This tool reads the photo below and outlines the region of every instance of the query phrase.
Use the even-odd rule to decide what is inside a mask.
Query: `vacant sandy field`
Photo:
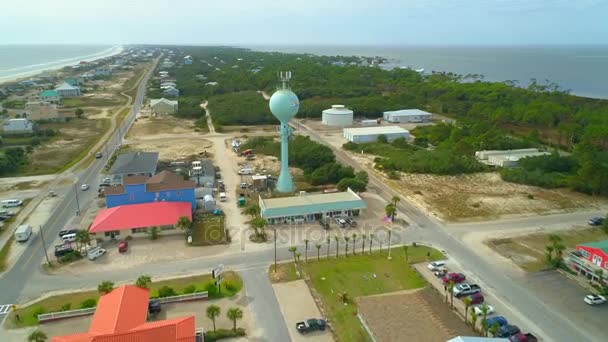
[[[132,126],[127,135],[127,138],[135,138],[159,134],[169,134],[190,133],[194,132],[194,121],[186,119],[179,119],[169,115],[163,115],[165,116],[151,117],[138,117],[136,122]]]
[[[381,295],[358,298],[358,311],[371,331],[378,341],[388,342],[397,341],[414,341],[443,342],[459,335],[469,336],[473,334],[471,330],[457,315],[452,312],[447,304],[442,301],[442,297],[433,289],[428,287],[421,289]]]
[[[159,152],[159,159],[167,161],[180,160],[185,159],[193,155],[197,155],[200,153],[207,152],[207,157],[212,157],[213,147],[212,143],[208,140],[200,138],[189,138],[177,139],[174,138],[170,139],[140,140],[129,140],[126,144],[132,149],[142,151],[155,151]]]

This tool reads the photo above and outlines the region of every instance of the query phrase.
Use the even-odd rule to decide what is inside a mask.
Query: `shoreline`
[[[22,72],[14,75],[0,77],[0,85],[3,85],[7,83],[11,83],[27,79],[45,72],[62,69],[67,66],[71,66],[79,64],[81,60],[93,61],[116,55],[124,51],[124,47],[121,45],[117,45],[96,53],[68,58],[62,60],[49,62],[45,64],[52,64],[34,70]]]

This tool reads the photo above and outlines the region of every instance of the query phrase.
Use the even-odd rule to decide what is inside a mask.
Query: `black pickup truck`
[[[326,321],[321,319],[308,319],[308,320],[296,323],[296,328],[299,333],[304,334],[309,333],[315,331],[324,331],[326,327]]]

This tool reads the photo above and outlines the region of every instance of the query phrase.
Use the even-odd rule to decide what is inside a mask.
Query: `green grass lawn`
[[[17,304],[17,310],[9,314],[6,327],[11,328],[19,328],[38,325],[38,314],[61,311],[66,310],[68,305],[71,310],[81,308],[84,301],[90,299],[98,300],[100,295],[97,290],[90,291],[76,292],[63,295],[52,296],[29,306],[21,307]],[[207,291],[210,289],[208,284],[213,284],[213,280],[210,274],[159,281],[151,283],[150,294],[151,298],[158,297],[158,290],[164,286],[169,286],[178,294],[184,294],[184,290],[189,287],[194,286],[196,292]],[[243,283],[240,277],[237,273],[230,271],[224,272],[224,281],[222,285],[222,293],[209,291],[209,298],[231,297],[237,293],[242,289]],[[20,315],[20,321],[16,321],[16,314]]]
[[[364,255],[322,259],[321,261],[315,261],[309,258],[309,263],[301,263],[302,270],[309,278],[315,291],[320,297],[338,341],[369,341],[370,337],[360,323],[357,317],[357,309],[352,300],[358,297],[424,287],[426,283],[423,278],[416,273],[414,269],[408,266],[405,261],[405,254],[402,247],[397,247],[392,250],[392,260],[387,260],[387,250]],[[415,247],[409,246],[408,251],[409,263],[416,263],[431,260],[436,260],[444,257],[440,252],[434,249],[421,246]],[[337,296],[342,292],[346,292],[350,300],[349,305],[344,305]]]
[[[72,98],[68,98],[64,99],[63,104],[65,108],[71,108],[94,107],[108,107],[119,106],[125,103],[126,99],[124,97],[106,98],[80,97],[76,97]]]
[[[0,250],[0,272],[4,272],[6,270],[7,266],[7,259],[14,241],[14,236],[11,236],[6,242],[4,246]]]
[[[223,217],[210,214],[204,214],[202,215],[198,215],[193,224],[192,245],[197,246],[201,246],[227,243],[224,225],[225,221]]]

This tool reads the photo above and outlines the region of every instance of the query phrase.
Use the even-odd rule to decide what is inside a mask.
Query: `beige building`
[[[48,120],[54,120],[59,118],[59,114],[58,111],[57,106],[58,105],[43,101],[34,101],[32,102],[27,102],[25,105],[25,110],[28,115],[28,118],[33,121]]]
[[[178,101],[174,101],[165,99],[166,98],[163,98],[159,99],[152,99],[150,103],[152,111],[157,114],[173,114],[177,112],[178,108]]]

